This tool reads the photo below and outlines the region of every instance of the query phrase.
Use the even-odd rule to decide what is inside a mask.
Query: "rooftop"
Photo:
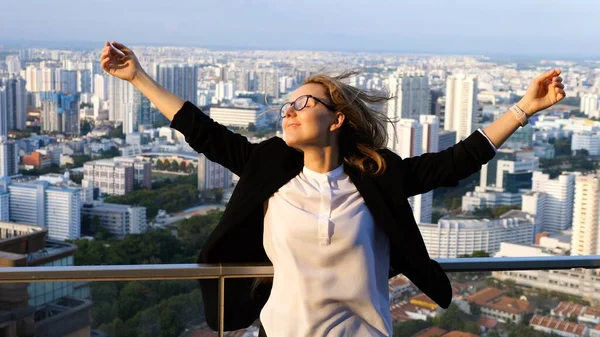
[[[551,329],[583,336],[585,332],[586,328],[584,325],[582,325],[551,317],[538,315],[534,315],[530,321],[530,325],[534,325]]]

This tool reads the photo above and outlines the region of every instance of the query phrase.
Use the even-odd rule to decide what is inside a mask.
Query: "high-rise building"
[[[225,189],[230,188],[232,183],[232,172],[221,165],[208,160],[202,153],[198,160],[198,190],[203,191],[220,188]]]
[[[420,115],[420,124],[422,127],[422,153],[434,153],[439,151],[438,144],[439,146],[439,117],[432,115]],[[414,197],[414,204],[415,218],[419,220],[419,223],[428,223],[432,221],[433,199],[433,191],[430,191]]]
[[[257,73],[257,78],[258,84],[257,91],[262,92],[269,96],[273,98],[279,98],[279,76],[278,71],[272,69],[268,70],[264,70]]]
[[[457,141],[463,140],[469,136],[475,129],[476,120],[477,90],[477,80],[475,76],[462,75],[457,75],[449,76],[447,80],[444,129],[447,130],[453,130],[457,132]]]
[[[133,97],[133,91],[136,90],[131,83],[111,76],[108,80],[109,83],[108,88],[109,112],[109,120],[116,122],[123,122],[128,112],[128,106],[131,102]]]
[[[3,86],[0,79],[0,137],[8,137],[8,105],[7,88]]]
[[[446,218],[439,220],[437,224],[419,224],[419,228],[430,256],[434,258],[455,258],[465,254],[470,254],[476,251],[484,251],[492,255],[499,251],[501,242],[507,242],[527,244],[533,244],[535,224],[533,217],[523,212],[514,210],[506,213],[499,219],[490,220],[486,219],[454,218]]]
[[[40,93],[42,105],[42,131],[55,131],[70,135],[79,135],[80,130],[79,113],[79,94],[66,94],[58,92],[44,92]]]
[[[115,164],[132,167],[134,168],[134,180],[140,187],[148,189],[152,189],[152,163],[148,161],[144,161],[135,157],[124,157],[120,156],[112,158]]]
[[[37,92],[41,91],[42,75],[41,71],[33,65],[28,65],[24,71],[26,83],[26,90],[29,92]]]
[[[109,103],[109,120],[119,122],[123,122],[123,133],[127,134],[137,132],[140,125],[153,125],[152,112],[150,102],[143,94],[136,89],[128,82],[112,77],[109,80],[109,89],[108,93]]]
[[[600,97],[596,94],[586,94],[581,96],[580,111],[591,118],[600,118]]]
[[[108,99],[108,90],[109,90],[108,86],[109,82],[107,77],[105,75],[97,74],[95,75],[94,76],[94,86],[93,84],[94,91],[94,95],[99,97],[101,99],[100,100],[104,101]]]
[[[433,149],[429,152],[437,152],[437,135],[438,133],[436,129],[439,125],[439,120],[434,116],[423,116],[421,120],[426,123],[422,124],[413,119],[401,119],[395,123],[395,129],[396,133],[391,135],[388,140],[388,148],[396,153],[403,158],[407,158],[421,155],[424,149]],[[427,193],[410,197],[408,200],[413,212],[415,219],[418,224],[431,222],[432,210],[432,191]],[[435,144],[430,143],[431,138],[435,138]],[[426,129],[425,138],[423,138],[424,134],[423,129]]]
[[[155,70],[157,82],[170,91],[187,101],[197,104],[198,78],[198,65],[174,64],[158,64]]]
[[[18,144],[14,140],[2,139],[5,137],[0,137],[0,177],[7,176],[12,176],[18,174],[18,170],[19,156],[18,152],[19,150]]]
[[[549,175],[535,170],[532,177],[532,191],[537,192],[545,192],[546,194],[544,218],[542,222],[542,226],[541,230],[551,232],[556,232],[564,230],[572,226],[574,197],[575,191],[575,178],[580,173],[573,173],[565,172],[555,179],[550,179]]]
[[[446,130],[439,130],[438,141],[438,151],[442,151],[445,150],[450,147],[454,146],[456,143],[456,131]]]
[[[118,237],[123,237],[129,234],[139,234],[145,232],[148,228],[146,218],[146,208],[127,205],[116,204],[95,201],[84,204],[82,208],[82,216],[93,217],[98,217],[100,220],[100,225],[106,229],[112,234]]]
[[[431,113],[430,108],[430,102],[431,96],[427,77],[423,74],[407,74],[399,75],[393,74],[388,77],[388,83],[389,91],[393,98],[389,101],[388,110],[388,117],[394,121],[401,118],[408,119],[419,119],[419,115],[427,115]]]
[[[131,92],[131,98],[130,102],[126,104],[127,109],[123,121],[123,134],[129,134],[138,132],[140,126],[144,125],[147,126],[152,126],[152,114],[150,101],[140,92],[136,89]]]
[[[260,106],[249,106],[245,107],[237,106],[212,106],[210,110],[210,117],[219,123],[228,126],[247,127],[252,122],[255,126],[259,119],[261,111]]]
[[[572,238],[571,247],[571,255],[596,255],[600,254],[599,206],[600,198],[600,178],[596,175],[590,175],[586,176],[576,176],[573,216]]]
[[[84,165],[84,180],[88,182],[96,188],[100,188],[100,192],[110,195],[124,195],[134,190],[135,177],[134,179],[135,170],[133,166],[124,165],[124,163],[115,162],[114,160],[98,160],[96,161],[86,162]]]
[[[220,81],[216,84],[215,95],[215,96],[219,102],[223,101],[224,100],[230,100],[234,98],[234,85],[232,81],[226,81],[228,82]]]
[[[40,92],[49,92],[56,91],[60,90],[59,83],[57,83],[57,69],[53,68],[48,68],[44,67],[40,69],[41,75],[41,82],[38,88]]]
[[[60,91],[67,94],[74,94],[78,92],[78,84],[77,71],[74,70],[56,69],[56,91]]]
[[[77,73],[77,92],[82,93],[88,93],[92,92],[92,79],[90,70],[78,70]]]
[[[77,239],[80,237],[81,217],[81,192],[79,188],[72,188],[51,186],[47,181],[37,181],[34,183],[14,183],[3,180],[0,186],[0,193],[9,193],[9,213],[10,221],[26,224],[42,226],[47,229],[49,238],[57,240]]]
[[[588,151],[588,155],[593,156],[600,155],[600,135],[595,133],[587,132],[580,132],[582,131],[573,133],[571,143],[571,151],[574,152],[578,150],[584,150]]]
[[[21,71],[22,64],[18,55],[9,55],[5,57],[5,62],[7,66],[8,74],[17,74]]]
[[[27,113],[26,101],[27,99],[26,85],[25,80],[21,77],[16,77],[12,76],[7,79],[0,81],[0,135],[7,135],[7,131],[13,129],[25,129]]]

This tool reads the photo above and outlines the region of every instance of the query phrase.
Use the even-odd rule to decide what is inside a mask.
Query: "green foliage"
[[[422,321],[424,320],[411,320],[395,324],[393,327],[393,337],[410,337],[416,334],[421,331],[429,328],[433,326],[433,320]]]
[[[563,137],[565,138],[559,138],[554,141],[555,155],[558,156],[570,156],[571,154],[571,139],[569,138]]]
[[[50,173],[61,173],[61,170],[59,166],[55,164],[51,164],[51,165],[45,168],[40,169],[36,168],[34,168],[30,170],[19,170],[21,174],[25,175],[34,176],[38,176]]]
[[[518,209],[520,209],[520,206],[503,205],[495,208],[479,208],[472,212],[473,215],[479,217],[491,219],[496,219],[500,218],[500,216],[511,210]]]
[[[180,336],[185,328],[200,323],[204,320],[201,296],[196,280],[173,281],[95,282],[90,285],[94,305],[92,309],[93,327],[101,330],[112,336]],[[222,216],[222,212],[215,211],[203,216],[196,216],[181,222],[179,230],[180,240],[164,229],[151,229],[141,234],[129,235],[120,241],[113,238],[105,240],[79,240],[73,241],[78,248],[75,254],[75,265],[99,265],[194,263],[199,250]]]
[[[85,162],[91,161],[91,157],[88,155],[82,154],[78,154],[80,155],[72,155],[73,161],[74,162],[73,167],[82,167]]]
[[[183,242],[184,255],[196,255],[204,244],[209,235],[215,228],[223,213],[222,211],[211,211],[203,216],[195,216],[189,219],[187,219],[179,223],[178,230],[178,235]]]
[[[138,205],[146,207],[147,215],[148,220],[154,218],[157,214],[159,209],[163,209],[169,212],[176,212],[198,205],[198,193],[196,185],[184,184],[169,184],[167,183],[158,189],[133,191],[123,196],[112,196],[105,199],[105,202],[130,205]]]
[[[569,155],[548,159],[540,158],[540,169],[545,173],[549,174],[550,178],[555,178],[560,175],[561,172],[566,171],[580,171],[585,172],[594,171],[598,166],[598,161],[593,159],[582,151],[573,156],[570,155],[570,145],[569,147]]]
[[[111,131],[109,135],[110,138],[118,138],[125,139],[125,136],[123,132],[123,126],[124,125],[120,124],[112,130]]]

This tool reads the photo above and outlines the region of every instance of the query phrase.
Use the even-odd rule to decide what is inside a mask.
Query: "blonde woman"
[[[109,74],[132,83],[171,121],[171,127],[180,131],[195,150],[240,176],[239,182],[217,227],[201,250],[198,263],[273,263],[274,275],[272,283],[249,279],[226,279],[225,284],[225,330],[243,329],[260,317],[262,336],[391,336],[393,332],[389,303],[388,278],[401,273],[444,309],[450,305],[452,294],[450,282],[438,263],[429,257],[407,198],[427,192],[440,186],[456,186],[458,182],[476,172],[495,155],[495,150],[532,115],[556,103],[566,96],[559,69],[552,70],[534,79],[522,100],[485,129],[477,131],[447,150],[411,158],[401,158],[387,149],[386,117],[373,108],[388,97],[368,94],[343,82],[348,74],[336,77],[316,75],[309,78],[289,96],[289,102],[281,107],[283,138],[277,137],[255,144],[214,121],[192,104],[183,100],[159,85],[144,72],[133,52],[123,44],[113,43],[125,56],[113,51],[107,42],[102,52],[101,66]],[[218,285],[216,280],[201,280],[207,323],[214,329],[218,329]]]

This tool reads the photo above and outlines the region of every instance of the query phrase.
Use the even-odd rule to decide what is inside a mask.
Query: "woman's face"
[[[292,104],[286,109],[282,123],[283,138],[288,146],[302,150],[308,147],[321,147],[330,146],[336,140],[334,136],[335,132],[341,125],[343,121],[343,114],[329,110],[327,106],[313,98],[308,98],[306,105],[302,110],[296,111]],[[334,106],[328,97],[326,89],[323,85],[311,83],[303,85],[290,94],[288,102],[293,102],[299,97],[306,95],[311,95],[327,104],[330,108]]]

